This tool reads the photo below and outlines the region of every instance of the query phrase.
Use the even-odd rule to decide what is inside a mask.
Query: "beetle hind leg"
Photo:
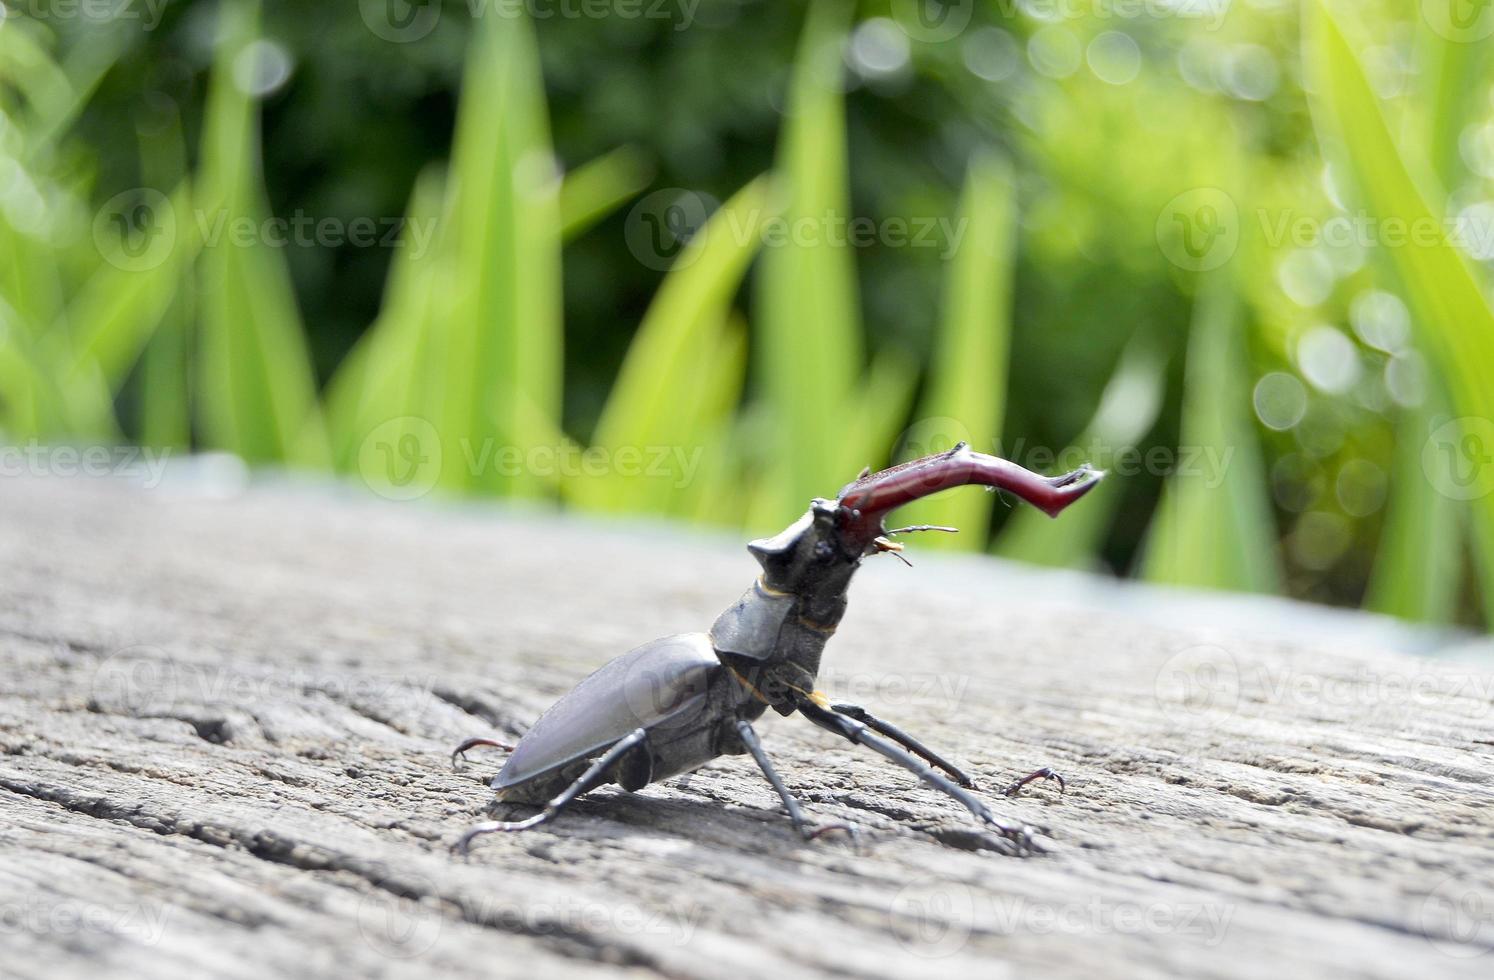
[[[520,821],[486,821],[471,828],[451,846],[458,855],[465,855],[476,838],[490,833],[523,831],[542,825],[555,817],[581,795],[602,783],[613,768],[636,747],[644,743],[647,736],[645,729],[638,728],[614,744],[568,787],[546,804],[540,813]]]

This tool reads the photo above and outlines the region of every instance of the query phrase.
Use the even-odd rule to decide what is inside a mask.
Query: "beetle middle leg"
[[[822,707],[805,698],[797,704],[797,710],[814,723],[857,744],[868,747],[911,772],[927,783],[958,801],[980,820],[994,829],[1013,844],[1018,854],[1040,852],[1041,848],[1032,839],[1031,832],[1027,827],[1006,825],[998,820],[984,802],[958,785],[935,768],[895,743],[869,730],[869,726],[843,714]]]
[[[626,757],[630,751],[643,744],[647,737],[646,729],[639,727],[613,745],[567,788],[547,803],[540,813],[520,821],[485,821],[469,829],[451,848],[458,854],[466,854],[473,840],[488,833],[521,831],[533,828],[551,820],[579,796],[602,783],[611,769]]]
[[[837,702],[830,705],[831,710],[857,720],[901,745],[951,776],[964,788],[976,788],[974,780],[956,766],[949,762],[898,727],[872,715],[859,705]]]
[[[781,799],[796,830],[808,841],[835,830],[843,831],[854,839],[858,836],[858,828],[852,823],[838,822],[821,825],[817,827],[810,824],[798,803],[772,765],[750,723],[744,719],[736,719],[735,726],[739,737]]]

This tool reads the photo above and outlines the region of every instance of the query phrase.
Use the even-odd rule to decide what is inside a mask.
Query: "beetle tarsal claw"
[[[459,768],[459,761],[466,761],[465,752],[477,747],[493,747],[509,752],[513,751],[514,746],[496,739],[484,737],[473,737],[465,740],[452,750],[451,759],[453,769]]]
[[[1022,825],[1013,827],[1003,824],[990,815],[984,815],[984,822],[994,830],[1003,838],[1011,843],[1016,854],[1022,856],[1046,853],[1045,849],[1034,839],[1034,830],[1030,826]]]
[[[859,826],[853,822],[839,821],[813,826],[806,824],[801,828],[801,833],[806,841],[813,841],[833,832],[843,832],[854,845],[859,845],[861,841],[861,832]]]

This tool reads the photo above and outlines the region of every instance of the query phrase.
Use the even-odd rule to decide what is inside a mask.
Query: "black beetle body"
[[[631,753],[616,773],[617,782],[630,791],[692,770],[722,754],[740,753],[743,749],[729,745],[736,733],[710,721],[748,709],[754,719],[766,710],[732,678],[711,647],[708,634],[692,632],[651,641],[607,663],[552,706],[523,737],[491,784],[501,801],[542,804],[573,783],[599,755],[640,726],[650,734],[646,747]]]
[[[882,754],[958,800],[1024,851],[1032,846],[1027,829],[1002,825],[969,789],[972,779],[906,733],[855,705],[832,703],[814,688],[823,649],[845,613],[849,582],[865,556],[902,550],[889,536],[916,530],[953,530],[925,527],[886,531],[882,518],[895,507],[946,488],[974,483],[1008,490],[1054,515],[1092,488],[1103,475],[1087,469],[1049,479],[960,444],[956,449],[862,477],[842,490],[836,501],[817,499],[799,520],[777,535],[747,545],[763,571],[749,589],[717,618],[709,633],[686,633],[649,642],[604,665],[551,707],[522,738],[492,783],[500,801],[545,804],[542,812],[524,821],[480,823],[457,843],[461,851],[483,833],[529,829],[552,818],[583,792],[613,781],[629,790],[696,769],[720,755],[750,752],[780,796],[797,829],[811,837],[832,828],[854,830],[847,824],[813,829],[768,760],[750,724],[770,707],[785,716],[797,711],[824,728]],[[1011,792],[1035,778],[1061,778],[1045,768],[1013,784]],[[480,744],[499,745],[490,739],[471,739],[455,753]]]

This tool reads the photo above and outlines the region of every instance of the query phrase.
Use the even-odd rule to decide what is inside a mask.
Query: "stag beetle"
[[[1008,491],[1054,516],[1094,487],[1105,474],[1086,467],[1061,477],[1045,478],[1004,459],[973,451],[963,442],[955,448],[860,477],[842,489],[835,500],[815,499],[804,516],[776,536],[752,541],[747,547],[763,571],[743,596],[718,617],[708,633],[685,633],[649,642],[597,669],[545,713],[513,747],[491,738],[467,739],[453,753],[453,765],[469,749],[482,745],[510,750],[511,756],[491,783],[500,801],[542,805],[543,810],[525,820],[480,822],[454,844],[464,854],[473,840],[490,832],[527,830],[551,820],[582,794],[613,781],[629,791],[697,768],[723,754],[750,754],[780,797],[795,828],[808,840],[830,830],[855,831],[848,823],[813,827],[769,760],[751,724],[770,708],[785,716],[798,711],[818,726],[877,752],[958,801],[1022,852],[1033,848],[1029,829],[1002,824],[971,790],[973,779],[913,737],[856,705],[832,702],[814,687],[822,652],[846,609],[848,584],[864,557],[903,550],[894,535],[952,529],[924,526],[886,530],[882,520],[892,509],[942,490],[970,484]],[[1042,768],[1007,787],[1007,796],[1037,778],[1063,779]]]

